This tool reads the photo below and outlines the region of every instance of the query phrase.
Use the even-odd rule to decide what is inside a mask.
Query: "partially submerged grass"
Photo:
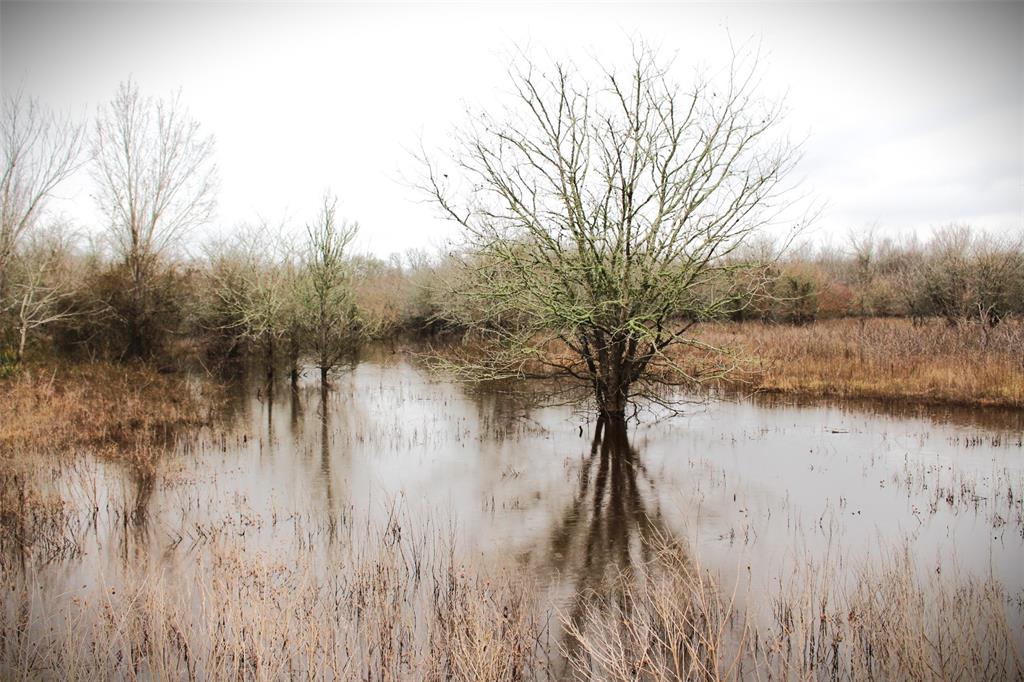
[[[881,558],[824,562],[793,559],[781,581],[765,589],[740,580],[723,583],[680,541],[655,537],[642,563],[593,589],[576,585],[569,609],[557,592],[533,582],[528,558],[522,570],[467,560],[457,549],[454,530],[436,531],[429,520],[390,515],[384,524],[357,521],[352,513],[277,509],[258,513],[240,498],[207,497],[187,486],[177,501],[182,507],[145,512],[145,500],[165,471],[148,465],[168,439],[206,420],[204,400],[177,402],[193,388],[176,378],[151,375],[148,383],[99,372],[87,386],[57,385],[45,375],[19,377],[19,395],[0,408],[20,422],[3,430],[19,446],[5,451],[4,546],[0,548],[0,679],[212,679],[511,680],[534,679],[661,680],[704,679],[1023,679],[1019,635],[1008,622],[1024,608],[1020,598],[992,579],[921,570],[907,551],[895,551]],[[892,481],[909,489],[927,487],[933,503],[974,509],[1019,527],[1019,480],[994,470],[988,487],[1008,493],[985,498],[972,480],[907,466]],[[98,472],[85,467],[78,476],[63,452],[86,452],[131,468],[137,488],[100,502]],[[119,554],[115,562],[101,559],[82,584],[53,577],[41,563],[78,554],[89,532]],[[18,409],[36,409],[46,428],[31,425]],[[3,562],[11,546],[21,552],[21,562]],[[164,547],[146,537],[147,526],[157,529]],[[111,414],[87,424],[91,408]],[[81,420],[81,434],[61,419]],[[39,486],[61,477],[65,486]]]
[[[541,667],[537,660],[542,624],[535,620],[528,583],[498,571],[489,579],[455,560],[447,535],[416,535],[392,521],[388,526],[356,532],[348,525],[343,543],[325,540],[320,548],[294,546],[272,557],[246,548],[234,533],[209,546],[179,574],[167,574],[157,565],[132,568],[119,581],[62,599],[9,577],[3,586],[10,604],[21,603],[0,622],[0,671],[6,679],[197,679],[210,680],[349,679],[518,680]]]
[[[853,568],[852,586],[845,577],[850,568],[812,560],[792,562],[791,570],[773,593],[748,591],[738,600],[738,585],[726,592],[677,545],[663,540],[657,548],[659,566],[650,579],[641,582],[624,580],[617,591],[592,597],[584,627],[566,622],[574,647],[570,662],[576,680],[722,680],[745,679],[828,680],[910,679],[919,680],[1018,680],[1024,678],[1024,666],[1018,646],[1020,638],[1008,621],[1009,595],[998,581],[953,575],[922,577],[906,549],[874,561],[866,559]]]
[[[185,376],[162,374],[148,366],[139,364],[87,363],[52,367],[28,366],[20,372],[0,380],[0,555],[0,567],[9,556],[3,553],[15,547],[24,560],[26,552],[45,560],[79,554],[84,526],[75,507],[48,483],[58,478],[58,471],[79,465],[81,454],[122,463],[142,476],[152,476],[154,470],[165,462],[163,456],[178,438],[209,422],[218,400],[214,387],[190,383]],[[90,511],[93,516],[99,511],[93,498]]]
[[[861,321],[851,319],[823,321],[801,326],[764,324],[757,322],[710,324],[699,327],[696,337],[705,342],[730,349],[740,361],[741,369],[719,384],[730,389],[754,390],[795,395],[887,399],[926,403],[1024,408],[1024,320],[1006,320],[992,330],[977,324],[954,326],[935,318],[915,324],[908,320],[875,318]]]
[[[1009,595],[997,581],[946,574],[921,575],[906,551],[851,565],[794,560],[788,577],[774,590],[760,592],[747,585],[722,585],[678,543],[657,539],[646,567],[621,574],[602,591],[580,595],[586,605],[572,616],[525,574],[460,560],[451,533],[429,531],[419,534],[403,521],[392,520],[382,527],[347,523],[342,535],[315,545],[293,542],[272,556],[248,548],[238,533],[225,533],[185,564],[168,571],[159,561],[125,566],[124,573],[65,594],[53,594],[11,572],[4,576],[5,607],[0,614],[0,673],[5,679],[414,680],[701,680],[1022,679],[1024,668],[1007,615]]]
[[[58,455],[85,449],[97,454],[117,457],[142,455],[145,448],[168,444],[181,431],[208,423],[214,402],[210,386],[204,384],[205,394],[183,376],[162,374],[148,366],[140,364],[84,363],[45,368],[40,366],[26,368],[18,374],[0,381],[0,457],[40,453]]]

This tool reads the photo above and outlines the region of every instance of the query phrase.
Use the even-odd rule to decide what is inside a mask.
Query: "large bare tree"
[[[499,116],[481,112],[456,134],[456,149],[448,156],[425,157],[423,188],[447,217],[461,225],[464,238],[461,276],[452,281],[449,315],[476,330],[484,349],[470,367],[487,376],[524,375],[534,367],[586,381],[602,415],[622,420],[633,398],[656,394],[659,383],[683,383],[700,379],[669,352],[678,345],[707,349],[689,334],[694,324],[727,313],[748,295],[757,278],[735,276],[746,264],[733,255],[748,236],[773,221],[792,200],[788,178],[797,158],[796,149],[779,132],[780,106],[757,98],[757,69],[734,66],[722,78],[700,78],[687,90],[676,84],[658,56],[641,45],[625,74],[599,66],[601,78],[589,83],[574,66],[556,62],[545,72],[524,56],[510,71],[513,101]]]
[[[212,136],[202,136],[198,122],[190,117],[177,96],[164,100],[141,96],[136,83],[128,81],[121,84],[114,99],[99,111],[93,142],[94,176],[98,186],[98,204],[107,216],[109,232],[118,255],[123,258],[129,279],[129,309],[123,312],[129,337],[129,353],[144,354],[148,342],[144,333],[150,295],[164,255],[191,229],[208,221],[215,207],[216,169],[213,159],[214,143]]]
[[[12,286],[10,268],[20,243],[38,223],[48,199],[59,184],[68,178],[79,165],[83,136],[82,126],[68,119],[57,116],[42,106],[38,101],[18,93],[3,96],[0,124],[0,141],[2,160],[0,183],[0,312],[12,304],[9,295]]]

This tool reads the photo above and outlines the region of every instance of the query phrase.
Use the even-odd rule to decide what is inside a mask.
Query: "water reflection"
[[[318,412],[320,420],[320,470],[324,484],[324,491],[326,507],[329,516],[333,516],[336,507],[334,495],[334,480],[331,472],[330,419],[331,411],[329,401],[330,396],[329,389],[325,384],[320,386],[320,399]]]
[[[401,357],[388,356],[338,376],[330,391],[322,391],[316,378],[294,387],[264,383],[262,375],[230,387],[223,419],[168,462],[178,484],[140,468],[102,462],[88,481],[100,510],[95,546],[87,546],[79,569],[51,579],[54,594],[93,582],[116,567],[156,556],[171,571],[205,553],[226,535],[272,557],[300,539],[315,552],[370,515],[385,523],[397,500],[424,534],[450,529],[467,563],[521,569],[556,596],[559,608],[574,622],[622,589],[621,575],[642,582],[649,574],[650,542],[665,539],[723,573],[752,565],[754,589],[768,591],[796,555],[824,556],[841,537],[843,558],[855,562],[886,542],[905,542],[928,572],[957,558],[965,573],[996,576],[1016,595],[1024,586],[1018,567],[1024,562],[1023,465],[1018,417],[979,431],[979,420],[955,419],[943,410],[906,416],[842,405],[765,404],[757,401],[712,403],[676,419],[632,429],[601,423],[581,428],[582,416],[570,406],[542,407],[545,396],[498,385],[469,387],[429,375]]]
[[[801,407],[812,409],[824,406],[855,414],[864,412],[887,418],[928,420],[934,423],[965,427],[972,427],[1020,435],[1024,428],[1024,410],[1006,407],[980,407],[965,405],[919,402],[877,398],[848,398],[792,396],[767,392],[755,394],[744,399],[761,406],[771,408]]]
[[[293,384],[289,391],[289,425],[293,434],[300,435],[302,422],[303,412],[300,389],[297,384]]]
[[[670,541],[671,533],[664,523],[657,497],[648,503],[644,492],[654,485],[644,466],[639,452],[631,445],[626,422],[597,420],[589,453],[580,469],[576,489],[562,517],[553,527],[544,556],[550,571],[573,581],[573,595],[565,616],[578,628],[582,627],[594,604],[608,604],[609,594],[617,595],[627,583],[650,568],[652,548],[656,543]],[[568,638],[564,646],[571,654],[575,651],[576,643]]]

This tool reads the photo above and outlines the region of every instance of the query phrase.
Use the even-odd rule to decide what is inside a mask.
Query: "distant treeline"
[[[592,332],[608,343],[658,354],[677,338],[664,330],[672,321],[749,320],[802,324],[825,318],[895,316],[917,319],[935,317],[988,330],[1008,316],[1024,316],[1024,236],[982,233],[960,225],[939,229],[926,239],[893,240],[865,231],[837,247],[785,245],[756,239],[750,225],[737,230],[731,212],[686,218],[672,234],[662,234],[663,216],[636,223],[644,238],[605,210],[578,221],[561,196],[551,200],[588,229],[566,236],[566,226],[544,212],[520,221],[493,217],[516,214],[517,191],[504,197],[514,205],[495,213],[479,212],[463,227],[477,238],[437,253],[414,251],[384,259],[351,253],[350,244],[359,227],[335,216],[335,200],[328,192],[299,239],[265,225],[245,226],[185,256],[185,237],[211,225],[218,184],[212,140],[177,100],[146,97],[128,80],[88,126],[54,114],[21,94],[3,98],[0,138],[0,375],[21,363],[26,353],[169,361],[187,356],[220,365],[259,356],[270,371],[282,366],[295,378],[301,364],[312,360],[324,378],[366,339],[462,332],[508,340],[530,355],[534,336],[569,337]],[[61,224],[45,207],[63,181],[83,167],[89,170],[104,222],[90,240]],[[437,205],[452,210],[436,176],[430,175]],[[668,176],[663,187],[684,196],[693,189]],[[704,141],[698,128],[658,134],[689,135]],[[521,181],[516,170],[494,192]],[[625,187],[618,180],[605,189],[613,195]],[[735,116],[727,106],[718,115]],[[611,138],[608,149],[623,147]]]
[[[335,220],[329,205],[305,241],[290,241],[266,227],[245,228],[234,236],[209,243],[198,257],[165,260],[153,266],[151,278],[137,286],[126,263],[97,248],[86,247],[59,230],[39,233],[18,255],[26,271],[40,272],[41,288],[51,293],[51,321],[27,329],[16,308],[7,314],[5,344],[12,348],[23,331],[29,348],[96,357],[167,357],[186,352],[213,363],[256,357],[294,368],[301,358],[325,352],[324,365],[331,366],[361,339],[460,332],[452,311],[454,274],[465,262],[458,253],[431,254],[418,250],[384,259],[363,255],[344,255],[338,265],[336,291],[327,291],[314,279],[325,268],[313,239]],[[1024,316],[1024,255],[1019,237],[998,237],[957,225],[937,230],[929,239],[896,241],[867,234],[852,236],[844,246],[791,248],[782,254],[772,241],[755,242],[734,258],[738,277],[757,277],[760,282],[746,300],[738,300],[727,315],[730,319],[802,324],[826,318],[857,317],[943,318],[951,324],[998,325],[1006,316]],[[318,295],[325,294],[338,319],[324,321],[326,331],[320,327]],[[335,357],[326,333],[337,336]]]
[[[734,318],[781,322],[805,323],[820,319],[851,317],[902,317],[916,319],[939,316],[952,324],[976,321],[991,326],[1007,316],[1024,314],[1024,240],[1021,233],[1000,235],[973,230],[966,225],[951,225],[935,230],[926,239],[911,238],[900,240],[878,237],[873,230],[851,234],[844,245],[821,247],[806,246],[776,255],[776,246],[769,242],[752,248],[752,256],[769,263],[767,283],[747,306],[735,312]]]

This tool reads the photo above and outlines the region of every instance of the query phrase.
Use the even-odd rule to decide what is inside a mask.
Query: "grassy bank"
[[[163,374],[148,365],[138,363],[126,365],[105,362],[27,366],[17,374],[0,381],[0,457],[8,458],[29,453],[63,454],[83,450],[112,457],[142,457],[146,449],[168,443],[180,432],[207,423],[216,400],[215,387],[190,383],[185,376]]]
[[[1024,322],[1010,319],[991,329],[975,324],[956,326],[934,318],[914,325],[910,320],[877,318],[861,321],[850,319],[823,321],[801,326],[765,324],[758,322],[708,324],[698,329],[698,339],[733,351],[741,369],[721,384],[728,388],[810,396],[888,399],[912,402],[982,406],[1024,407]]]

